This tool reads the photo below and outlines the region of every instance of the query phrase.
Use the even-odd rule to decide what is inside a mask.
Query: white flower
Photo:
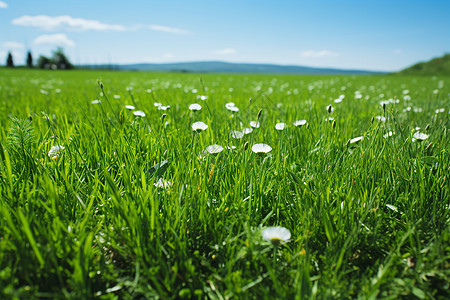
[[[280,131],[285,129],[287,125],[286,123],[276,123],[275,128],[276,130],[280,130]]]
[[[390,204],[386,204],[386,208],[387,207],[392,210],[396,212],[398,212],[398,210],[396,206]]]
[[[197,111],[201,110],[202,107],[200,107],[202,106],[196,103],[193,103],[195,104],[191,104],[189,107],[189,110],[193,111]]]
[[[270,242],[274,245],[277,246],[288,242],[291,236],[291,234],[289,230],[284,227],[278,226],[276,227],[268,227],[264,229],[263,228],[262,235],[263,239]]]
[[[391,131],[390,131],[384,135],[382,136],[385,138],[391,137],[391,136],[395,135],[395,132]]]
[[[154,186],[158,188],[165,189],[169,188],[171,186],[171,182],[165,180],[161,178],[156,182],[155,181]]]
[[[334,107],[332,105],[328,105],[326,108],[326,109],[328,112],[329,113],[333,112],[334,111]]]
[[[222,152],[224,148],[221,146],[216,144],[208,146],[205,150],[209,153],[212,154],[216,154]]]
[[[231,132],[231,136],[236,139],[241,139],[244,135],[244,133],[240,131],[238,131],[232,130]]]
[[[114,99],[119,99],[122,97],[119,95],[114,95],[114,97],[113,95]]]
[[[132,105],[126,105],[125,108],[129,110],[133,110],[136,108]]]
[[[257,121],[251,121],[250,124],[251,127],[255,128],[259,128],[260,127],[260,123]]]
[[[273,149],[268,145],[263,143],[259,143],[252,146],[252,151],[255,153],[267,153],[271,151]]]
[[[192,128],[193,130],[198,132],[206,130],[208,128],[208,124],[207,126],[204,122],[198,121],[200,122],[196,122],[192,124]]]
[[[353,144],[357,143],[363,139],[363,136],[358,136],[360,137],[356,137],[354,138],[349,140],[348,142],[349,144]]]
[[[249,134],[254,130],[251,128],[244,128],[242,131],[243,134]]]
[[[414,139],[420,142],[421,141],[425,140],[430,136],[424,133],[418,132],[416,132],[413,136]]]
[[[293,125],[296,126],[302,126],[306,124],[308,122],[305,120],[298,120],[294,122]]]
[[[56,145],[52,147],[48,153],[48,156],[51,158],[49,159],[54,159],[60,156],[65,148],[65,147],[58,145]]]
[[[93,100],[92,99],[91,104],[97,104],[101,103],[101,100],[95,99],[97,100]]]
[[[386,120],[387,119],[383,116],[376,116],[375,118],[382,122],[385,122]]]
[[[235,106],[236,105],[232,102],[228,103],[225,104],[226,109],[230,110],[231,111],[235,112],[239,111],[239,108]]]
[[[139,111],[134,111],[133,114],[140,117],[145,117],[146,115],[143,111],[137,110]]]

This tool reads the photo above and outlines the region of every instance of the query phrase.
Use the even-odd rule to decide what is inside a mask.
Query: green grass
[[[416,76],[420,75],[431,76],[435,75],[446,76],[450,76],[450,54],[446,54],[441,57],[434,58],[429,61],[425,62],[420,62],[397,73],[403,75],[412,75]]]
[[[450,264],[449,189],[450,162],[449,145],[449,78],[374,76],[298,76],[129,73],[122,72],[9,70],[1,69],[0,77],[0,298],[139,299],[159,298],[214,299],[356,299],[446,299],[449,295]],[[276,248],[262,239],[261,230],[269,226],[283,226],[291,231],[291,241]],[[231,138],[230,131],[250,127],[248,122],[257,120],[261,109],[260,127],[238,140]],[[213,156],[202,151],[211,144],[237,146]],[[251,145],[266,142],[273,150],[265,155],[252,153]],[[190,125],[196,121],[203,121],[210,127],[204,132],[193,132]],[[124,105],[132,105],[145,112],[146,117],[136,117]],[[429,137],[423,141],[413,141],[416,126]],[[56,158],[51,159],[47,153],[57,144],[64,147]],[[226,102],[234,102],[240,110],[233,113],[225,109]],[[198,102],[203,108],[197,112],[189,112],[188,105]],[[171,183],[167,188],[154,186],[160,178]],[[170,105],[169,111],[158,110],[154,102]],[[277,122],[288,123],[285,131],[274,130]],[[296,127],[291,124],[300,119],[307,120],[307,125]],[[358,143],[347,142],[360,135],[364,138]],[[345,95],[341,103],[333,103],[341,95]],[[392,137],[382,137],[390,131],[396,132]],[[326,112],[330,103],[335,111]],[[205,101],[199,95],[209,96]]]

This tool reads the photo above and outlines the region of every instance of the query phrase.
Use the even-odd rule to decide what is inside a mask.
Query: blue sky
[[[35,59],[40,55],[49,55],[60,45],[74,64],[113,63],[131,63],[150,62],[154,63],[216,60],[232,62],[266,63],[369,70],[396,71],[417,62],[440,56],[450,51],[450,1],[446,0],[388,0],[367,0],[349,1],[327,0],[296,0],[259,1],[231,0],[224,1],[202,0],[129,1],[78,0],[58,1],[0,0],[0,64],[5,64],[7,52],[12,51],[16,65],[24,64],[26,53],[30,49]]]

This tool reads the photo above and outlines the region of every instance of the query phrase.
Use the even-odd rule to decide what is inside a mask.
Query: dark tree
[[[51,65],[51,60],[47,57],[43,56],[39,56],[37,64],[38,68],[45,69],[49,69]]]
[[[74,67],[70,62],[63,52],[62,48],[58,48],[53,54],[52,61],[52,63],[56,65],[58,69],[73,69]]]
[[[54,70],[59,69],[73,69],[74,67],[70,62],[63,52],[62,48],[58,48],[57,50],[53,52],[53,56],[50,58],[44,56],[40,56],[37,63],[38,68],[45,69],[50,69]]]
[[[27,56],[27,58],[26,63],[28,68],[33,68],[33,60],[32,56],[31,51],[28,51]]]
[[[6,66],[8,67],[12,67],[10,68],[14,67],[13,57],[12,56],[11,52],[9,52],[7,57]]]

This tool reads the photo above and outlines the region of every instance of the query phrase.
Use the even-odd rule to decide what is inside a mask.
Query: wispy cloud
[[[0,1],[0,8],[4,9],[8,8],[8,4],[3,1]]]
[[[188,34],[189,32],[189,31],[182,29],[171,27],[159,25],[153,24],[148,26],[149,29],[156,31],[171,33],[176,34]]]
[[[34,39],[33,43],[38,44],[48,44],[64,46],[68,46],[72,47],[75,46],[75,42],[71,40],[64,34],[59,33],[61,34],[49,34],[41,35]]]
[[[47,31],[90,31],[88,30],[97,31],[117,31],[121,32],[128,31],[132,31],[142,29],[149,29],[155,31],[177,34],[189,34],[190,32],[186,30],[172,27],[153,24],[151,25],[140,25],[126,26],[118,24],[109,24],[96,20],[90,20],[81,18],[77,18],[67,15],[58,16],[38,15],[35,16],[25,15],[14,19],[10,22],[14,25],[29,27],[35,27]]]
[[[4,48],[13,49],[22,49],[24,48],[24,44],[12,41],[7,41],[2,44]]]
[[[126,26],[110,24],[103,23],[97,20],[89,20],[81,18],[74,18],[67,15],[59,16],[51,17],[53,16],[41,15],[33,16],[25,15],[18,18],[12,20],[12,24],[22,26],[32,27],[36,27],[43,30],[52,31],[58,30],[79,31],[85,31],[89,30],[102,31],[110,30],[115,31],[123,31],[127,30]]]
[[[226,49],[217,50],[213,52],[213,54],[222,55],[228,55],[235,54],[236,52],[236,50],[232,48],[224,48]]]
[[[340,54],[329,50],[322,50],[318,51],[312,50],[308,50],[300,53],[301,56],[304,57],[318,58],[321,57],[336,57]]]

